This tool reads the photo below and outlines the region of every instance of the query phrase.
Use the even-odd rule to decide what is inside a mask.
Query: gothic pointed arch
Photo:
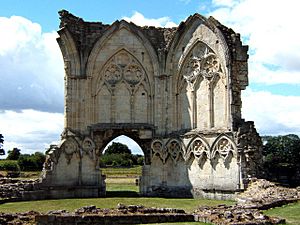
[[[179,74],[175,88],[177,95],[176,108],[179,115],[177,124],[181,124],[180,129],[185,128],[195,128],[203,130],[212,128],[225,129],[228,127],[228,105],[227,96],[228,92],[227,87],[227,78],[224,67],[221,63],[220,57],[206,44],[204,42],[197,40],[194,44],[189,47],[189,51],[184,58],[180,59],[181,63],[181,67],[179,69]],[[181,125],[187,123],[183,126]]]
[[[152,73],[154,73],[149,78],[152,83],[154,74],[157,74],[159,74],[159,64],[157,55],[153,47],[150,42],[140,30],[140,28],[135,25],[131,23],[130,24],[124,20],[120,20],[122,21],[117,21],[112,24],[97,41],[94,45],[92,50],[89,56],[87,67],[87,75],[91,77],[99,72],[95,66],[96,64],[102,63],[99,60],[99,55],[103,55],[103,50],[106,46],[110,44],[108,40],[113,40],[115,36],[117,36],[119,31],[126,30],[128,33],[124,35],[125,39],[120,41],[120,45],[127,45],[127,48],[131,47],[134,49],[135,42],[140,45],[139,50],[144,49],[140,53],[141,60],[148,56],[150,61],[146,63],[151,64],[152,68],[149,68],[154,71],[146,71]],[[98,67],[98,68],[102,66],[101,64]]]
[[[184,154],[185,150],[184,149],[184,144],[178,139],[172,138],[167,141],[166,146],[168,153],[168,157],[176,164],[180,159],[180,158],[184,159]]]
[[[64,153],[66,159],[68,164],[70,164],[71,160],[74,154],[75,155],[79,158],[80,156],[81,158],[80,146],[78,142],[75,138],[70,136],[71,137],[66,137],[60,144],[61,151]]]
[[[116,84],[122,81],[127,84],[128,87],[134,87],[133,92],[135,92],[139,86],[139,84],[143,84],[148,93],[151,95],[151,92],[149,76],[143,66],[140,62],[130,51],[125,48],[121,48],[115,52],[108,58],[103,67],[97,75],[94,80],[93,87],[94,92],[93,95],[96,96],[101,89],[102,85],[110,86],[115,87]]]
[[[197,135],[193,138],[189,142],[185,156],[185,160],[187,161],[194,157],[194,158],[201,167],[209,157],[210,153],[210,148],[209,144],[205,138]]]
[[[166,161],[168,156],[167,148],[165,146],[163,140],[159,139],[154,139],[151,144],[151,158],[153,161],[154,157],[159,157],[163,163],[164,165]]]
[[[56,38],[62,52],[64,63],[66,75],[71,77],[74,76],[80,76],[80,58],[79,53],[72,35],[67,28],[65,28],[59,31],[58,30],[59,38]]]
[[[122,48],[116,52],[110,57],[108,59],[99,73],[93,84],[94,86],[95,106],[94,110],[95,116],[95,120],[99,122],[124,123],[130,123],[134,122],[143,123],[151,123],[150,117],[151,113],[151,104],[152,100],[151,95],[151,86],[147,72],[138,59],[126,49]],[[111,97],[106,95],[111,94]]]
[[[218,28],[214,19],[207,19],[198,14],[195,14],[187,19],[178,29],[170,45],[170,50],[167,55],[166,63],[167,67],[166,69],[167,73],[173,74],[172,78],[173,82],[173,106],[174,115],[173,119],[175,125],[178,130],[193,129],[207,130],[212,128],[226,130],[230,127],[230,103],[231,103],[229,90],[227,89],[231,75],[230,74],[227,66],[231,61],[230,53],[228,51],[228,45],[222,33]],[[205,76],[196,76],[200,74],[190,69],[198,66],[198,70],[205,70],[203,63],[197,65],[197,61],[201,61],[201,50],[203,55],[207,56],[206,61],[216,62],[222,72],[222,79],[214,79],[215,82],[209,82],[212,90],[211,92],[218,92],[218,94],[207,96],[209,93],[203,93],[205,82],[200,82],[211,80],[213,72]],[[222,107],[215,107],[214,101],[218,105],[222,101]],[[183,88],[190,89],[189,93],[184,93]],[[227,112],[222,114],[218,111],[219,109]],[[206,113],[212,114],[203,118]],[[190,54],[198,50],[198,54]],[[213,115],[212,110],[219,115]],[[191,72],[183,71],[186,69],[190,70]],[[198,93],[193,89],[198,88]],[[197,94],[199,101],[196,101]],[[207,98],[211,98],[209,103]],[[211,106],[207,107],[203,105],[209,105]],[[211,53],[209,57],[207,53]],[[198,105],[200,101],[202,105]],[[189,63],[192,66],[188,67]],[[206,38],[208,36],[211,38]]]
[[[237,147],[234,141],[230,137],[225,134],[220,134],[213,143],[212,146],[210,154],[210,157],[212,160],[219,157],[225,161],[229,159],[231,157],[237,158]]]

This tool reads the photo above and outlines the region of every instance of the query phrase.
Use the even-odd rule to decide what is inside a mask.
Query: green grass
[[[112,184],[107,184],[106,192],[107,191],[111,191],[109,192],[118,191],[130,191],[138,193],[139,191],[139,186],[137,186],[134,184],[124,184],[110,183]]]
[[[154,225],[213,225],[210,223],[194,222],[179,222],[177,223],[161,223],[151,224]]]
[[[65,209],[71,212],[81,207],[91,205],[95,205],[100,208],[114,208],[120,203],[127,205],[143,205],[147,207],[156,207],[179,208],[183,209],[189,212],[194,211],[198,206],[203,205],[233,204],[233,201],[208,200],[198,199],[183,199],[161,198],[155,198],[133,197],[112,197],[110,198],[96,198],[74,199],[45,200],[16,202],[7,203],[0,205],[0,212],[24,212],[32,210],[40,212],[47,212],[51,210]]]
[[[129,176],[141,176],[142,170],[142,166],[133,166],[135,167],[125,168],[101,168],[101,172],[108,177]]]
[[[287,224],[290,225],[300,225],[300,201],[296,202],[298,203],[294,203],[282,206],[283,207],[278,207],[271,209],[265,211],[265,214],[269,216],[274,216],[286,219]]]

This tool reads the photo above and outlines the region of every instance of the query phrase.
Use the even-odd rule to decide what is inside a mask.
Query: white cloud
[[[298,71],[292,71],[294,70],[289,71],[285,69],[281,68],[276,68],[277,66],[275,65],[271,65],[268,69],[268,67],[259,62],[255,62],[251,59],[249,62],[249,73],[250,81],[253,82],[258,83],[262,83],[267,85],[280,84],[300,84],[300,70]],[[276,66],[274,67],[277,69],[271,69],[272,66]]]
[[[13,110],[32,109],[44,111],[59,112],[63,112],[63,77],[64,73],[62,56],[56,42],[57,32],[47,33],[42,33],[40,25],[32,22],[22,17],[16,16],[9,17],[11,18],[0,17],[0,66],[1,70],[0,81],[1,85],[0,100],[0,110]]]
[[[213,0],[212,2],[217,8],[209,14],[213,16],[224,24],[232,28],[237,32],[241,33],[244,38],[244,44],[248,44],[252,53],[250,60],[256,64],[250,64],[250,79],[254,82],[261,82],[260,76],[264,76],[264,74],[258,74],[261,72],[251,65],[259,64],[266,70],[268,70],[268,80],[264,78],[263,82],[273,84],[276,82],[280,83],[285,79],[284,83],[296,84],[300,84],[300,41],[300,31],[297,27],[300,20],[300,15],[298,11],[300,5],[299,1],[287,0],[283,2],[271,0]],[[277,78],[281,74],[284,79]],[[274,66],[276,66],[277,70],[273,70]],[[287,80],[283,77],[288,76]]]
[[[132,139],[124,135],[120,135],[122,136],[119,136],[114,139],[107,144],[104,150],[105,151],[109,145],[110,145],[114,142],[117,142],[122,143],[128,146],[128,147],[132,152],[134,154],[138,154],[142,155],[144,154],[140,146]]]
[[[131,17],[125,17],[121,18],[129,22],[132,22],[140,26],[149,26],[162,27],[166,27],[168,28],[177,26],[174,22],[173,23],[169,17],[163,17],[155,19],[150,18],[146,18],[140,13],[135,11]]]
[[[4,149],[9,150],[15,147],[20,148],[23,153],[31,153],[37,151],[43,151],[48,148],[50,143],[54,141],[59,141],[59,136],[63,129],[63,81],[64,73],[62,56],[56,41],[57,36],[56,32],[47,33],[43,33],[40,25],[20,16],[13,16],[9,18],[0,17],[0,69],[1,67],[0,80],[1,87],[0,96],[0,132],[4,137]]]
[[[260,134],[265,135],[277,135],[281,134],[294,133],[300,135],[300,121],[299,117],[300,113],[300,96],[287,96],[275,95],[269,92],[263,91],[255,92],[250,89],[243,92],[243,116],[248,120],[255,121],[255,124]]]
[[[226,6],[230,7],[234,5],[235,1],[233,0],[212,0],[212,3],[217,6]]]
[[[0,116],[1,132],[4,137],[4,146],[3,146],[6,151],[16,147],[20,149],[22,153],[31,153],[37,151],[44,152],[49,146],[52,142],[56,142],[60,140],[60,135],[63,130],[63,119],[64,117],[62,113],[55,113],[43,112],[32,110],[23,110],[19,112],[8,110],[0,112]]]

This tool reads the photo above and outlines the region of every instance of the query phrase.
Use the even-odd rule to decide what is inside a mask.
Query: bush
[[[0,170],[3,171],[18,171],[16,172],[20,171],[20,168],[17,161],[15,160],[0,160]]]
[[[8,151],[8,155],[6,159],[9,160],[18,160],[18,158],[19,158],[21,154],[20,152],[21,150],[17,148],[13,148],[13,150]]]
[[[27,154],[23,154],[19,157],[18,162],[19,165],[22,171],[38,171],[42,170],[44,162],[46,157],[43,153],[37,152],[31,155]]]
[[[101,158],[100,165],[105,166],[117,166],[115,167],[121,166],[128,167],[133,165],[133,163],[130,157],[130,154],[104,154]]]

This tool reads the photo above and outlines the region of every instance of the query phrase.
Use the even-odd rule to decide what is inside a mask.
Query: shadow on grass
[[[140,197],[138,192],[134,191],[106,191],[106,197],[111,197],[109,198],[118,197]]]

